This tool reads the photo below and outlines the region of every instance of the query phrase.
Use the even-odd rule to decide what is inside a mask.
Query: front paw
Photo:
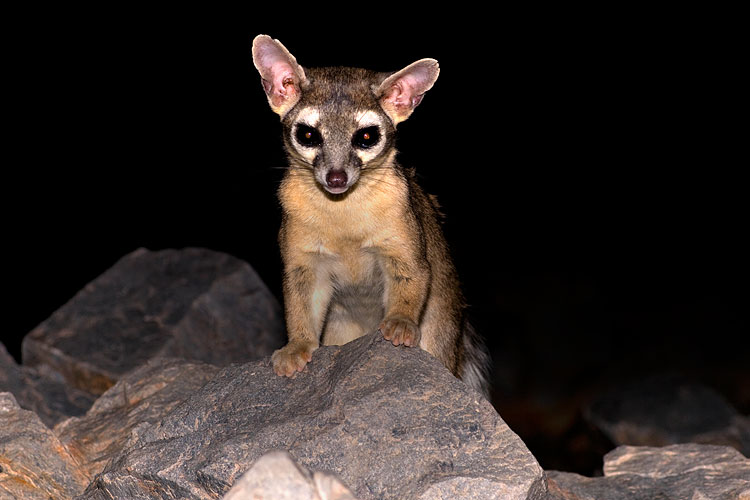
[[[277,375],[290,377],[296,372],[301,372],[308,362],[312,361],[312,354],[318,347],[318,343],[308,342],[292,341],[282,348],[274,352],[271,359],[274,371]]]
[[[412,347],[418,346],[421,338],[421,333],[417,324],[409,319],[402,316],[395,316],[384,319],[380,324],[379,329],[385,339],[390,341],[396,346],[403,344]]]

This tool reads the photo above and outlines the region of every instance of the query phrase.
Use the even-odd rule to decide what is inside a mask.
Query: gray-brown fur
[[[279,238],[284,265],[284,295],[289,343],[271,357],[277,374],[291,376],[313,359],[313,352],[321,344],[340,344],[377,329],[395,345],[419,346],[434,355],[455,375],[486,395],[489,360],[480,340],[465,319],[465,304],[460,285],[439,221],[441,217],[436,200],[419,188],[413,171],[402,169],[395,160],[394,136],[397,124],[407,118],[439,75],[438,62],[424,58],[396,73],[381,73],[355,68],[303,68],[278,41],[261,34],[253,43],[253,57],[272,109],[281,116],[289,167],[278,191],[284,215]]]

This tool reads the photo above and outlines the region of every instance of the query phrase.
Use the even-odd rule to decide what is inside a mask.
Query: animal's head
[[[332,194],[343,194],[355,184],[364,170],[378,167],[393,149],[395,128],[398,123],[408,118],[438,77],[439,71],[438,63],[433,59],[422,59],[394,73],[383,73],[357,68],[332,67],[328,68],[303,68],[282,44],[266,35],[259,35],[254,39],[252,53],[254,63],[260,74],[263,86],[272,110],[280,115],[284,130],[284,140],[292,162],[312,171],[315,179],[323,189]]]

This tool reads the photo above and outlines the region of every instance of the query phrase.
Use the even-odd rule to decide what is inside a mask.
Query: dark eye
[[[380,138],[380,133],[377,126],[371,126],[358,130],[354,135],[352,139],[353,145],[360,148],[366,149],[370,148],[379,142]]]
[[[312,127],[298,123],[296,130],[296,139],[302,146],[309,147],[316,147],[322,145],[323,139],[318,130]]]

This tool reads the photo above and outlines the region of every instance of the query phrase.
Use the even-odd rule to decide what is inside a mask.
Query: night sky
[[[228,252],[249,262],[280,299],[280,262],[276,241],[280,215],[275,193],[284,165],[278,117],[270,111],[249,54],[253,36],[263,32],[281,40],[303,66],[351,65],[393,72],[422,57],[439,60],[441,76],[409,120],[399,125],[400,162],[417,169],[422,185],[439,198],[446,216],[445,229],[471,309],[472,320],[493,350],[497,408],[535,396],[550,388],[573,393],[593,380],[644,370],[675,369],[713,384],[745,412],[750,412],[750,396],[738,383],[750,378],[743,364],[748,346],[747,184],[739,176],[747,168],[746,133],[731,121],[739,112],[733,33],[697,16],[686,22],[676,14],[545,12],[500,12],[494,20],[478,12],[438,22],[403,19],[386,26],[379,20],[293,26],[248,12],[192,11],[24,12],[4,61],[6,144],[3,180],[3,241],[6,299],[2,340],[16,357],[23,336],[123,255],[141,246],[152,249],[200,246]],[[718,377],[717,366],[731,372]]]

